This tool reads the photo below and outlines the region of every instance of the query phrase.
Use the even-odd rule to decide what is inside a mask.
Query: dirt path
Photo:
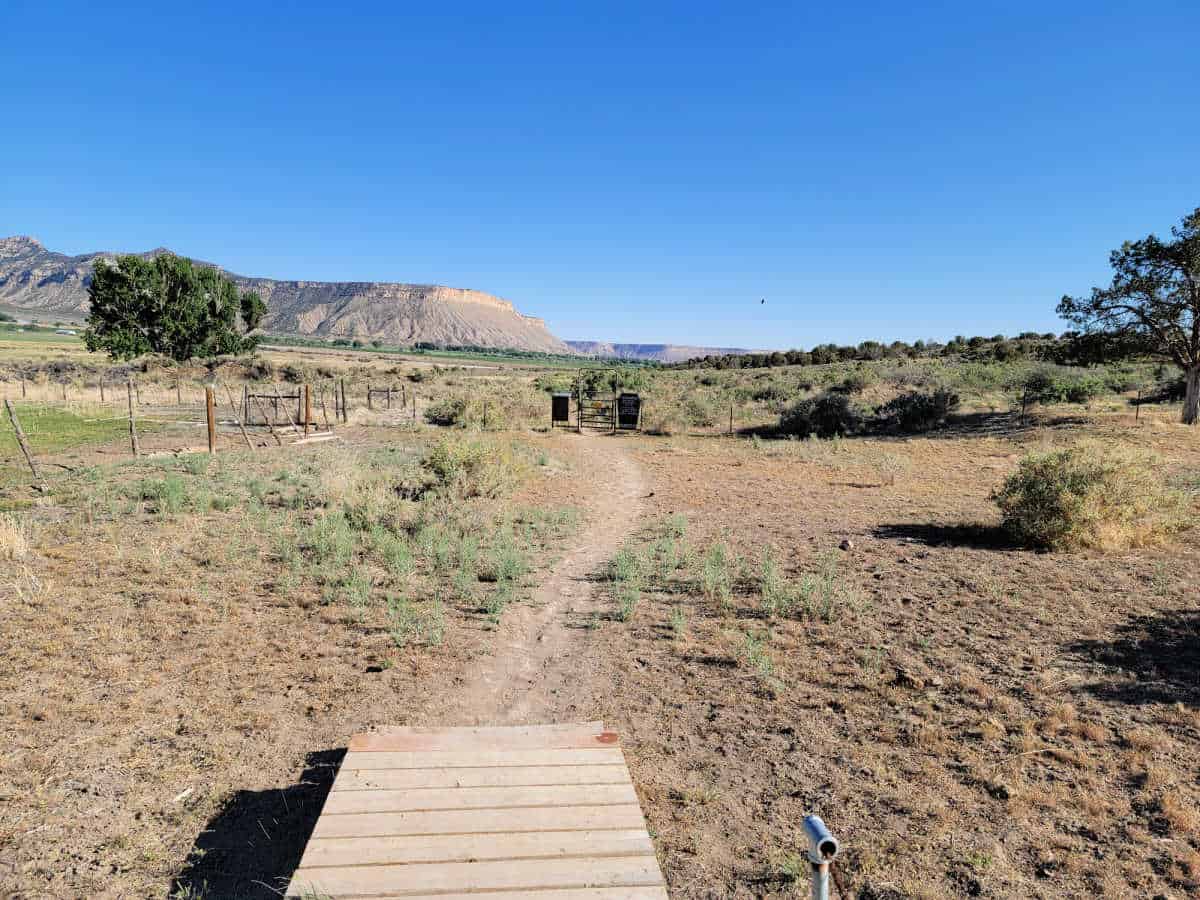
[[[568,437],[574,472],[589,488],[585,518],[587,524],[533,595],[532,601],[506,611],[494,653],[477,660],[462,682],[446,693],[441,707],[427,709],[420,717],[423,724],[463,725],[548,723],[589,716],[586,707],[591,679],[583,647],[589,635],[587,624],[605,605],[593,582],[639,521],[646,491],[641,471],[631,457],[625,440],[619,437],[585,435]]]

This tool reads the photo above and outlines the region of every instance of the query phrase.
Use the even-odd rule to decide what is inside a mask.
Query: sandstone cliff
[[[228,274],[242,289],[259,291],[269,307],[263,330],[273,333],[325,337],[346,337],[402,345],[424,342],[446,345],[467,345],[561,353],[572,351],[548,330],[543,320],[518,313],[510,302],[482,292],[441,286],[397,283],[285,281]],[[113,258],[116,254],[103,252],[72,256],[52,252],[30,237],[0,238],[0,305],[26,311],[40,318],[80,318],[87,312],[87,288],[96,258]],[[160,248],[141,255],[151,256],[164,251]]]

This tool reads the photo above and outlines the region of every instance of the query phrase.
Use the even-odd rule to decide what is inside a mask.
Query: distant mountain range
[[[543,320],[518,313],[510,302],[479,291],[432,285],[398,283],[287,281],[228,274],[242,289],[258,291],[269,307],[262,328],[271,333],[334,338],[339,337],[381,341],[393,345],[409,345],[422,342],[451,346],[477,346],[568,354],[572,351],[548,330]],[[87,291],[96,258],[114,259],[117,253],[101,252],[70,256],[50,251],[32,237],[0,238],[0,304],[38,316],[77,319],[87,314]],[[139,255],[150,257],[166,251],[160,248]]]
[[[550,332],[542,319],[520,314],[509,301],[479,291],[434,285],[374,282],[328,282],[268,279],[233,274],[214,263],[195,262],[220,269],[244,290],[257,290],[269,307],[262,329],[271,334],[375,340],[397,347],[425,343],[446,346],[473,346],[670,363],[708,355],[745,354],[755,350],[663,344],[614,343],[603,341],[562,341]],[[72,256],[50,251],[32,237],[16,236],[0,239],[0,306],[43,319],[80,320],[88,313],[88,288],[96,259],[114,259],[118,253],[98,252]],[[148,258],[170,251],[159,248],[136,255]]]
[[[743,355],[759,351],[737,348],[706,347],[668,344],[651,344],[617,343],[597,341],[566,340],[565,344],[579,354],[608,358],[653,361],[672,363],[709,355]]]

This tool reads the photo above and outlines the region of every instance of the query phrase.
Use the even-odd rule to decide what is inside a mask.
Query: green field
[[[13,402],[13,406],[34,455],[50,454],[80,446],[108,442],[127,433],[128,426],[124,417],[115,417],[112,410],[101,407],[86,412],[69,410],[49,404]],[[7,458],[19,458],[19,449],[14,430],[6,412],[0,425],[0,454]]]

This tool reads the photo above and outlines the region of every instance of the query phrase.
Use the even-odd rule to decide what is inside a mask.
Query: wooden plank
[[[625,763],[620,749],[609,746],[584,750],[574,749],[554,749],[511,751],[474,751],[468,750],[433,752],[348,752],[343,760],[341,771],[391,769],[458,768],[524,766],[565,766]]]
[[[398,790],[341,791],[329,793],[321,816],[427,810],[474,809],[529,807],[562,807],[636,804],[638,799],[631,783],[571,786],[496,786],[461,788],[456,787]]]
[[[605,730],[601,721],[524,726],[379,726],[372,734],[423,735],[449,735],[465,737],[488,737],[500,734],[549,735],[571,732],[598,734]]]
[[[341,770],[332,788],[333,792],[365,790],[395,790],[419,788],[456,787],[517,786],[599,784],[624,784],[630,782],[625,766],[619,764],[606,765],[481,767],[469,768],[385,769]]]
[[[575,856],[653,855],[653,845],[643,829],[605,831],[527,832],[479,835],[457,835],[315,839],[309,843],[298,871],[313,867],[466,861],[523,858],[547,858]]]
[[[518,894],[508,891],[473,891],[469,893],[449,892],[439,892],[435,894],[371,894],[371,900],[518,900],[567,900],[669,900],[665,886],[631,886],[619,887],[549,889],[528,890]],[[297,893],[287,896],[313,897],[297,887]]]
[[[341,815],[321,815],[314,827],[312,838],[396,835],[474,834],[527,831],[571,831],[645,828],[640,808],[636,803],[624,806],[593,806],[503,809],[475,809],[440,811],[414,811]]]
[[[639,857],[591,857],[567,859],[486,861],[466,863],[444,863],[318,868],[297,872],[289,891],[294,897],[305,890],[344,897],[373,896],[384,893],[400,897],[435,891],[451,886],[458,891],[514,891],[547,888],[622,886],[657,886],[663,884],[656,857],[650,855]]]
[[[539,733],[497,733],[467,738],[454,734],[439,733],[419,734],[372,733],[352,736],[348,749],[353,752],[405,752],[454,751],[469,748],[479,751],[505,751],[531,749],[584,749],[596,747],[615,746],[619,737],[613,732],[595,733],[581,729]]]

